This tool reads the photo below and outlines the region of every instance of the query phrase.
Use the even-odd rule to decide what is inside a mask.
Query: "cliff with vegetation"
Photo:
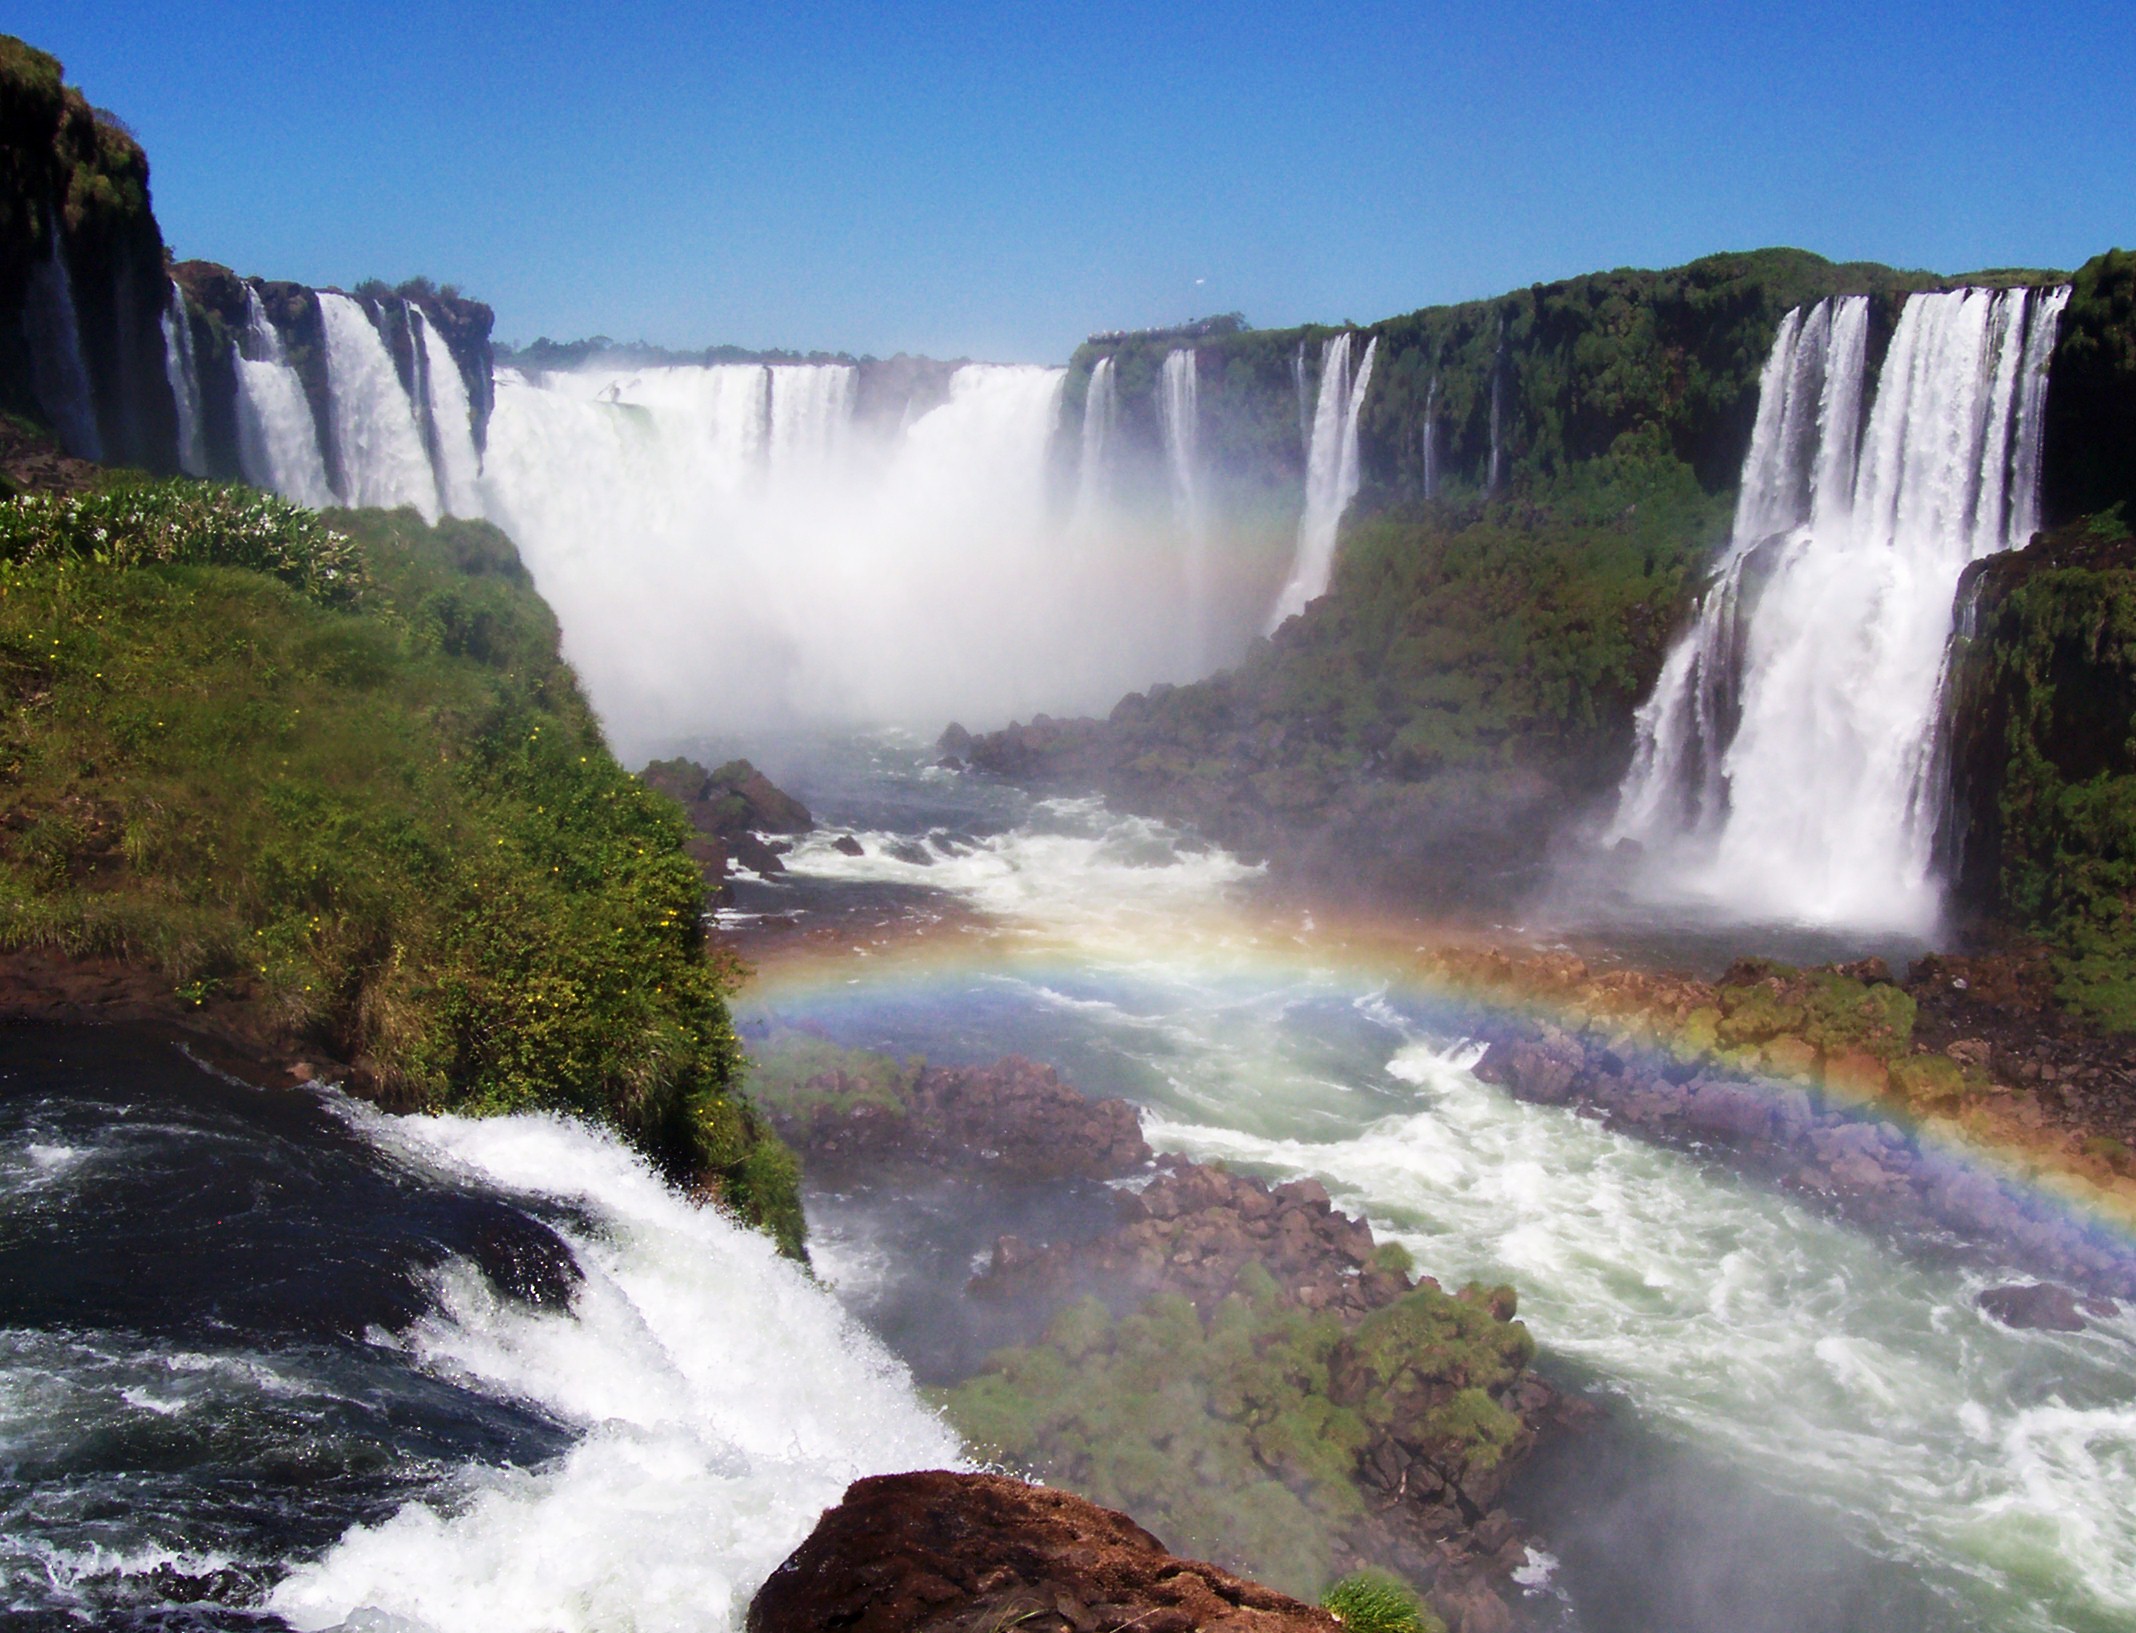
[[[150,203],[148,158],[123,122],[64,84],[60,62],[12,37],[0,35],[0,410],[49,423],[72,454],[166,470],[176,469],[176,409],[163,373],[162,315],[167,298],[164,245]]]
[[[82,497],[26,497],[0,504],[0,944],[17,1013],[106,990],[163,995],[147,1011],[410,1109],[561,1110],[615,1125],[674,1176],[697,1184],[801,1251],[793,1164],[736,1088],[739,1051],[724,1002],[736,971],[705,940],[701,883],[681,810],[618,766],[558,648],[558,628],[504,535],[481,523],[422,525],[412,512],[336,512],[323,519],[243,489],[117,481]]]
[[[1969,633],[1957,643],[1950,696],[1953,784],[1951,847],[1964,896],[1974,909],[2052,946],[2059,995],[2065,1003],[2118,1031],[2136,1030],[2136,543],[2118,509],[2041,535],[2027,549],[1988,559],[1973,568],[1960,595],[1970,600]],[[2098,479],[2136,480],[2124,469]]]

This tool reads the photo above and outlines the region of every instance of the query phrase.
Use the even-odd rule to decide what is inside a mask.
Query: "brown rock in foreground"
[[[1021,1633],[1089,1633],[1126,1627],[1141,1633],[1332,1633],[1341,1626],[1330,1614],[1205,1563],[1178,1558],[1126,1516],[1069,1494],[993,1475],[930,1471],[856,1481],[760,1590],[747,1613],[748,1633],[956,1633],[1014,1627]]]

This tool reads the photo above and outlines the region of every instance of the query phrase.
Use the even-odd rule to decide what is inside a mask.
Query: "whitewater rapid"
[[[1280,1178],[1313,1175],[1446,1282],[1511,1280],[1548,1364],[1706,1472],[1712,1570],[1726,1581],[1728,1549],[1756,1556],[1765,1512],[1735,1490],[1805,1516],[1844,1558],[1803,1560],[1760,1608],[1752,1595],[1687,1626],[1848,1628],[1860,1610],[1808,1605],[1832,1581],[1864,1580],[1894,1627],[2104,1630],[2136,1621],[2136,1312],[2066,1335],[2006,1330],[1974,1305],[1990,1274],[1900,1248],[1694,1154],[1648,1145],[1563,1109],[1519,1103],[1472,1072],[1476,1054],[1430,991],[1400,988],[1295,911],[1271,915],[1255,901],[1255,870],[1150,821],[1113,816],[1099,802],[1053,800],[930,853],[892,852],[919,827],[861,829],[868,854],[856,859],[811,840],[790,856],[796,895],[829,880],[939,888],[982,914],[982,926],[769,970],[753,1012],[818,1025],[852,1044],[957,1062],[1017,1051],[1056,1063],[1087,1093],[1121,1093],[1142,1105],[1153,1145]],[[915,764],[908,799],[935,788],[937,832],[956,832],[957,784]]]
[[[325,1090],[260,1091],[204,1071],[161,1044],[110,1029],[26,1028],[0,1038],[0,1620],[40,1626],[357,1629],[367,1633],[611,1633],[736,1627],[754,1591],[855,1477],[959,1462],[958,1442],[918,1400],[906,1369],[764,1237],[676,1194],[610,1134],[552,1116],[390,1118]]]
[[[597,1633],[738,1627],[750,1596],[850,1482],[866,1474],[960,1463],[957,1439],[918,1404],[904,1370],[762,1236],[681,1199],[610,1136],[557,1118],[391,1120],[353,1112],[372,1139],[418,1163],[583,1209],[586,1225],[562,1231],[585,1278],[568,1312],[539,1311],[502,1298],[469,1266],[451,1263],[435,1276],[435,1305],[404,1332],[374,1339],[403,1346],[430,1372],[535,1405],[579,1435],[563,1458],[535,1469],[470,1467],[445,1500],[411,1503],[380,1525],[360,1526],[277,1585],[268,1606],[300,1630],[337,1628],[368,1612],[366,1627],[480,1633]]]

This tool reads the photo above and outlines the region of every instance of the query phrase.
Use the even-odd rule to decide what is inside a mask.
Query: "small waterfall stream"
[[[335,503],[320,444],[317,425],[302,383],[287,356],[286,347],[255,290],[247,290],[247,322],[235,360],[238,391],[238,430],[241,467],[247,480],[301,504],[323,509]]]
[[[31,268],[23,308],[23,325],[29,353],[34,391],[67,452],[82,459],[102,460],[104,452],[89,375],[82,353],[77,312],[56,213],[48,223],[49,255]]]
[[[1784,321],[1762,375],[1759,407],[1728,552],[1690,630],[1677,642],[1638,721],[1638,743],[1608,840],[1634,839],[1647,851],[1642,887],[1654,896],[1706,905],[1732,917],[1923,934],[1935,928],[1942,902],[1932,849],[1943,795],[1932,774],[1940,681],[1958,577],[1969,561],[2024,543],[2036,527],[2041,425],[2049,357],[2068,290],[1972,289],[1911,296],[1891,340],[1866,421],[1868,301],[1857,296],[1821,303]]]
[[[1198,354],[1190,348],[1169,351],[1163,363],[1158,402],[1176,518],[1185,540],[1184,564],[1191,661],[1196,671],[1206,666],[1209,577],[1209,528],[1199,462],[1199,429]]]
[[[1092,525],[1109,497],[1107,458],[1115,433],[1118,414],[1114,358],[1105,355],[1094,363],[1087,387],[1081,428],[1075,518],[1083,529]]]
[[[171,284],[171,296],[161,320],[165,346],[166,374],[176,408],[178,427],[177,453],[180,469],[190,476],[205,476],[207,472],[202,426],[202,408],[198,368],[190,320],[179,285]]]
[[[1330,580],[1341,517],[1360,486],[1358,419],[1369,386],[1378,338],[1369,340],[1353,376],[1350,359],[1353,336],[1347,331],[1330,337],[1325,344],[1309,452],[1305,504],[1299,527],[1294,565],[1266,622],[1268,634],[1325,592]]]

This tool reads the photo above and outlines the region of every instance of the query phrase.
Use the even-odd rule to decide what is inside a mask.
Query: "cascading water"
[[[411,304],[406,308],[414,347],[439,496],[444,510],[452,515],[473,516],[482,513],[479,483],[480,461],[473,439],[473,412],[463,376],[447,344],[421,309]]]
[[[1350,361],[1352,334],[1346,330],[1325,342],[1308,462],[1306,497],[1299,528],[1293,568],[1267,620],[1268,634],[1325,592],[1330,580],[1341,517],[1360,486],[1358,419],[1369,386],[1378,338],[1369,340],[1353,377]]]
[[[439,515],[439,483],[417,422],[415,407],[401,382],[390,353],[365,308],[349,296],[323,290],[317,295],[324,329],[332,434],[342,483],[341,501],[347,505],[392,508],[411,504],[430,521]]]
[[[1310,456],[1313,413],[1313,400],[1308,378],[1305,342],[1301,340],[1294,351],[1293,364],[1293,379],[1299,425],[1301,455]]]
[[[2036,526],[2041,423],[2049,355],[2068,290],[1965,290],[1911,296],[1899,319],[1864,429],[1868,302],[1858,297],[1821,303],[1784,321],[1761,377],[1760,401],[1728,553],[1692,627],[1670,653],[1652,697],[1639,713],[1637,748],[1607,840],[1636,839],[1648,852],[1640,883],[1647,894],[1713,906],[1733,917],[1920,934],[1933,930],[1942,906],[1932,851],[1943,791],[1932,783],[1940,681],[1958,577],[1968,562],[2024,542]]]
[[[1096,359],[1088,382],[1081,428],[1075,518],[1084,528],[1093,524],[1108,500],[1109,489],[1106,459],[1116,430],[1117,406],[1114,359],[1110,355]]]
[[[197,477],[207,474],[202,432],[201,394],[191,324],[181,288],[173,281],[171,295],[161,320],[165,346],[166,375],[176,408],[178,427],[177,455],[181,471]]]
[[[124,1032],[20,1028],[0,1044],[0,1622],[54,1628],[454,1629],[456,1633],[592,1633],[738,1629],[749,1596],[854,1477],[898,1468],[954,1466],[961,1451],[894,1362],[767,1239],[676,1193],[612,1136],[553,1116],[392,1120],[327,1092],[252,1089]]]
[[[769,431],[768,464],[771,480],[819,479],[836,467],[851,425],[857,371],[848,365],[776,365],[768,370]]]
[[[316,422],[301,380],[288,360],[282,339],[255,291],[247,287],[247,322],[234,363],[237,380],[237,413],[240,461],[246,480],[300,504],[322,509],[336,503],[321,451]]]
[[[1206,667],[1209,535],[1199,460],[1198,354],[1191,348],[1177,348],[1166,354],[1160,380],[1159,409],[1176,518],[1185,540],[1185,582],[1193,669]]]
[[[1423,497],[1428,500],[1437,498],[1439,483],[1438,458],[1438,422],[1436,404],[1440,379],[1435,375],[1429,383],[1423,425],[1420,435]]]
[[[81,349],[78,319],[57,216],[48,221],[49,254],[31,268],[21,317],[30,360],[33,387],[39,402],[67,452],[85,460],[102,460],[103,448],[89,375]]]

